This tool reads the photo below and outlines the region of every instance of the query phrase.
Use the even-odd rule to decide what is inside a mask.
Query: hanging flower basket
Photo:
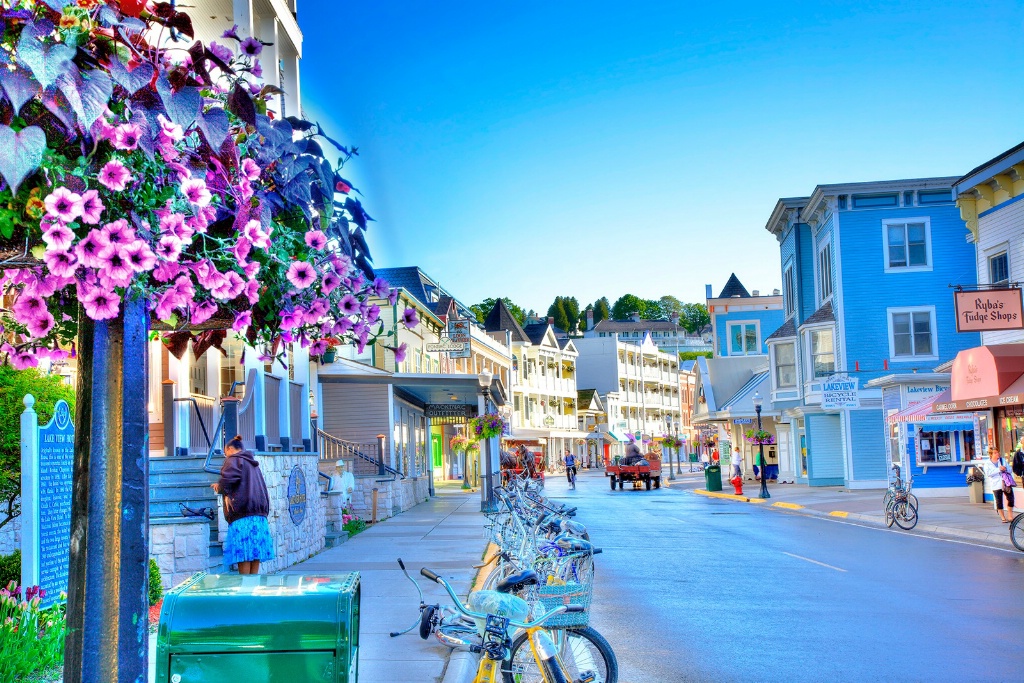
[[[41,358],[61,359],[77,335],[80,315],[97,322],[117,318],[126,302],[144,300],[157,329],[176,331],[231,328],[267,360],[285,356],[288,344],[297,343],[318,357],[326,352],[328,337],[363,348],[385,334],[379,305],[397,301],[397,292],[372,273],[364,233],[370,220],[341,171],[357,151],[332,140],[318,123],[275,115],[271,103],[282,91],[262,82],[261,43],[228,30],[217,44],[195,41],[191,19],[171,3],[31,2],[0,2],[0,59],[6,64],[0,93],[0,155],[0,294],[13,302],[0,316],[0,357],[19,367],[36,366]],[[170,51],[148,43],[150,36],[165,36],[170,29],[185,38]],[[415,317],[403,317],[406,327],[415,327]]]
[[[502,415],[495,413],[486,413],[488,414],[471,419],[469,423],[470,433],[477,439],[488,439],[501,436],[509,433],[509,426]]]
[[[767,445],[775,443],[775,436],[771,433],[764,430],[758,430],[750,429],[745,434],[745,440],[754,444]]]
[[[450,439],[449,446],[453,453],[460,455],[465,453],[471,442],[467,437],[457,434]]]

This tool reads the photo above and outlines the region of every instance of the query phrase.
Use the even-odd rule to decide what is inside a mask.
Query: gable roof
[[[667,320],[642,320],[638,321],[626,320],[612,320],[604,319],[595,324],[593,331],[611,333],[622,332],[645,331],[672,331],[677,330],[684,333],[682,326]]]
[[[577,392],[577,410],[591,410],[601,412],[604,408],[596,389],[579,389]]]
[[[765,339],[765,342],[771,341],[775,339],[791,338],[797,336],[797,332],[795,322],[795,318],[792,317]]]
[[[733,272],[722,290],[718,298],[722,299],[731,298],[738,296],[744,298],[750,298],[750,294],[738,279],[734,272]]]
[[[552,330],[552,336],[554,336],[553,330],[553,326],[546,322],[529,324],[522,328],[531,343],[538,345],[543,345],[549,330]],[[554,346],[559,349],[559,346],[556,339]]]
[[[834,322],[835,318],[833,312],[832,301],[830,300],[823,305],[802,323],[801,327],[809,325],[830,322]]]
[[[512,342],[528,343],[531,341],[523,328],[509,310],[503,300],[499,298],[485,319],[484,326],[485,331],[490,332],[507,331],[511,333],[511,338]]]
[[[376,275],[387,281],[392,287],[404,289],[431,311],[437,311],[436,307],[442,297],[449,297],[455,304],[457,313],[472,320],[476,318],[469,308],[441,287],[438,283],[416,266],[411,267],[381,268],[375,269]]]

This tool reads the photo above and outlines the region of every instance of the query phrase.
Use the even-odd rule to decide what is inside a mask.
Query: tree
[[[483,324],[498,300],[494,298],[486,298],[480,303],[470,306],[470,309],[475,313],[478,323]],[[526,314],[523,309],[511,301],[509,297],[501,297],[510,312],[520,325],[525,324]]]
[[[629,318],[632,313],[639,313],[641,319],[650,320],[654,320],[661,317],[661,307],[658,301],[642,299],[632,294],[626,294],[619,298],[612,307],[611,312],[611,317],[616,320],[625,320]]]
[[[607,297],[602,297],[595,302],[593,306],[594,314],[594,323],[595,325],[602,320],[607,320],[610,316],[610,305]]]
[[[695,360],[700,357],[713,358],[713,352],[697,351],[685,351],[678,354],[681,361]]]
[[[75,407],[75,393],[73,387],[63,384],[59,376],[43,374],[36,369],[16,370],[4,363],[0,368],[0,529],[20,514],[21,449],[20,438],[20,426],[21,414],[25,409],[23,399],[26,394],[32,394],[36,399],[34,409],[38,415],[39,425],[45,425],[52,417],[55,404],[60,399],[67,401],[73,416]]]
[[[568,318],[564,303],[564,298],[559,295],[549,307],[547,314],[548,318],[553,318],[555,326],[570,333]]]
[[[563,297],[563,305],[565,310],[567,321],[569,327],[565,328],[568,334],[575,334],[580,324],[580,312],[578,300],[574,297]]]
[[[697,334],[702,332],[711,322],[710,316],[705,305],[698,303],[689,303],[683,305],[682,311],[680,319],[680,323],[687,332],[691,334]]]
[[[665,295],[659,299],[659,303],[661,311],[661,317],[671,320],[673,312],[681,317],[684,304],[680,300],[673,296],[669,295]]]

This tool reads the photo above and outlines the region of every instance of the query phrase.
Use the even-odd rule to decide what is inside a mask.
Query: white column
[[[250,37],[254,35],[254,14],[252,0],[232,0],[233,16],[233,21],[238,27],[238,35],[242,38]]]
[[[21,586],[34,586],[39,584],[40,574],[39,541],[40,533],[39,510],[39,442],[38,417],[34,410],[35,398],[29,394],[24,397],[25,410],[21,415],[21,501],[22,505],[21,522]]]

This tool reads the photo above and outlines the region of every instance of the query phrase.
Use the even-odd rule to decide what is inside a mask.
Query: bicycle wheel
[[[913,505],[916,510],[920,508],[919,502],[916,496],[912,493],[908,493],[908,501]]]
[[[1016,548],[1024,553],[1024,513],[1021,513],[1016,515],[1010,525],[1010,533],[1011,541]]]
[[[894,500],[890,499],[885,508],[885,520],[886,526],[891,528],[894,523],[894,512],[895,504]]]
[[[893,492],[891,488],[886,491],[883,500],[883,507],[888,507],[889,503],[893,500]]]
[[[918,519],[917,508],[905,500],[898,503],[894,512],[895,523],[903,530],[911,530],[916,526]]]
[[[593,683],[617,683],[618,677],[617,660],[611,647],[603,636],[591,627],[556,632],[552,632],[552,636],[560,646],[559,658],[571,680],[579,680],[587,672],[593,673]],[[539,670],[533,657],[526,632],[521,632],[515,639],[512,646],[510,658],[502,663],[503,683],[545,683],[545,679]]]

